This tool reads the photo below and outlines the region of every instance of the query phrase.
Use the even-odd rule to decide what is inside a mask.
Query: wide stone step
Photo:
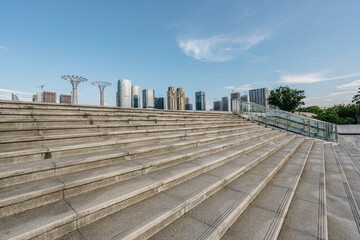
[[[97,152],[120,150],[126,147],[139,147],[154,144],[167,142],[201,138],[211,136],[220,136],[230,132],[233,134],[237,134],[247,132],[251,133],[272,131],[268,128],[263,128],[255,125],[253,126],[243,127],[236,130],[227,130],[229,129],[221,130],[200,132],[180,134],[172,134],[159,136],[141,137],[118,139],[114,139],[97,142],[91,142],[66,145],[45,146],[21,150],[5,152],[0,153],[0,165],[6,165],[18,163],[36,161],[51,158],[79,155]]]
[[[151,239],[219,239],[232,224],[283,165],[287,161],[303,142],[305,138],[298,138],[279,149],[271,155],[270,149],[262,149],[266,151],[248,155],[251,158],[259,158],[263,160],[260,163],[240,176],[236,178],[222,189],[186,213],[180,218],[169,225],[152,237]],[[221,171],[217,173],[222,175],[231,174],[235,167],[229,167],[228,171]]]
[[[278,239],[287,239],[291,238],[308,239],[328,239],[327,221],[326,191],[324,157],[324,143],[321,141],[316,141],[314,145],[304,169],[294,196],[280,232]]]
[[[222,237],[221,239],[277,239],[279,233],[282,227],[283,222],[303,171],[313,145],[313,140],[308,139],[304,142],[301,147],[297,150],[277,173],[255,198],[249,206],[231,226]]]
[[[215,130],[220,128],[217,126],[206,126],[202,127],[173,128],[135,130],[121,131],[90,132],[80,133],[69,133],[53,135],[29,136],[8,137],[4,137],[0,139],[0,150],[4,151],[8,151],[27,148],[47,145],[64,144],[106,140],[114,138],[125,138],[141,136],[150,136],[171,134],[191,132],[199,132]],[[222,131],[228,130],[229,131],[238,129],[242,127],[251,126],[255,124],[241,123],[240,124],[221,127]]]
[[[249,137],[246,136],[235,140],[229,140],[212,144],[204,145],[199,147],[170,152],[166,154],[137,159],[126,159],[131,161],[123,162],[107,166],[80,171],[73,163],[72,167],[70,173],[66,174],[64,170],[58,169],[54,169],[47,174],[44,174],[45,170],[39,171],[37,177],[35,173],[9,178],[5,178],[3,182],[8,183],[25,179],[31,182],[25,182],[21,184],[5,187],[0,190],[0,208],[0,216],[13,214],[35,206],[40,203],[44,204],[60,197],[67,197],[77,195],[81,193],[105,186],[164,168],[195,159],[195,158],[215,153],[233,147],[245,144],[249,145],[254,144],[261,138],[265,140],[281,138],[285,134],[280,134],[274,135],[275,131],[273,131],[268,134],[260,134]],[[56,176],[36,181],[40,176],[49,177],[51,173]],[[62,191],[61,195],[52,193]]]
[[[211,126],[215,128],[227,127],[244,126],[252,124],[251,122],[246,123],[239,121],[234,122],[230,124],[218,123],[217,122],[213,123],[175,123],[153,124],[145,124],[141,125],[135,124],[128,124],[124,125],[120,124],[105,124],[83,125],[74,125],[56,126],[49,124],[49,126],[38,127],[34,126],[26,127],[0,128],[0,136],[4,137],[31,136],[47,135],[64,134],[70,133],[93,132],[115,131],[124,130],[131,130],[154,129],[167,129],[176,127],[181,128],[198,127],[203,126],[201,127]]]
[[[325,144],[325,167],[326,189],[327,218],[328,230],[328,235],[329,239],[355,239],[360,239],[360,216],[359,209],[353,194],[351,186],[345,174],[340,160],[337,154],[334,150],[332,144]],[[352,186],[358,189],[360,181],[353,179],[350,180],[358,183]],[[341,231],[337,230],[341,228]]]
[[[209,170],[217,167],[243,154],[259,148],[273,141],[275,139],[261,140],[256,144],[252,143],[244,144],[238,147],[233,148],[211,155],[211,157],[203,157],[197,158],[189,162],[183,163],[141,176],[126,181],[101,188],[72,197],[65,199],[70,206],[64,212],[69,213],[70,217],[64,220],[61,215],[57,219],[58,214],[51,214],[52,218],[48,220],[45,226],[41,220],[39,225],[30,224],[27,228],[25,223],[13,224],[16,219],[22,219],[22,221],[34,221],[37,217],[39,212],[44,212],[43,208],[52,212],[52,208],[57,209],[58,203],[62,206],[60,201],[33,209],[7,217],[3,218],[0,224],[0,229],[8,229],[5,231],[0,231],[0,238],[11,238],[17,236],[21,236],[27,238],[47,232],[50,227],[55,230],[50,234],[54,234],[58,231],[63,234],[63,228],[76,226],[81,227],[106,216],[121,209],[147,198]],[[76,220],[72,219],[73,212],[77,212],[75,216]],[[62,228],[58,228],[61,224]]]

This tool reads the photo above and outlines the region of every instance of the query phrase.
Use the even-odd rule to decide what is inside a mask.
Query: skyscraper
[[[171,111],[177,110],[176,98],[177,94],[174,87],[172,86],[171,85],[168,89],[167,94],[167,100],[168,106],[168,110],[173,110]]]
[[[265,106],[269,105],[267,104],[268,92],[268,88],[258,88],[260,89],[255,89],[249,90],[249,94],[250,102]]]
[[[140,87],[138,86],[132,86],[131,89],[131,107],[134,108],[140,108]]]
[[[61,94],[59,98],[59,101],[60,103],[71,104],[71,95],[65,94]]]
[[[159,97],[161,98],[155,98],[155,109],[165,109],[165,98],[163,97]]]
[[[197,110],[205,111],[206,109],[205,96],[205,92],[201,91],[195,93],[196,109]]]
[[[213,105],[214,103],[214,109],[212,110],[217,111],[222,111],[223,110],[222,105],[222,101],[214,101]]]
[[[241,99],[241,101],[245,102],[249,102],[248,95],[242,95],[240,99]]]
[[[183,88],[177,88],[177,110],[185,110],[185,94],[183,90]]]
[[[231,100],[230,104],[231,108],[231,112],[233,110],[232,107],[233,101],[236,99],[240,99],[240,93],[238,92],[234,92],[232,93],[231,94]]]
[[[186,97],[185,100],[185,110],[193,110],[193,106],[190,102],[190,101],[189,97]]]
[[[117,85],[118,90],[116,96],[116,104],[118,107],[129,108],[131,107],[131,81],[126,79],[120,79],[118,82],[118,87]]]
[[[52,103],[56,103],[56,92],[52,92],[44,91],[42,94],[43,99],[42,102]]]
[[[229,111],[229,98],[227,97],[222,97],[222,111]]]
[[[143,108],[153,108],[155,107],[154,102],[154,98],[155,94],[153,89],[144,89],[143,92]]]
[[[14,101],[20,101],[20,100],[17,93],[12,93],[11,96],[11,100]]]

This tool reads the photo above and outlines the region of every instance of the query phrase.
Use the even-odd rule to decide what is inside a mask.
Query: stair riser
[[[0,151],[14,151],[34,147],[55,145],[62,144],[72,144],[90,142],[95,142],[102,141],[119,138],[123,139],[124,138],[140,137],[157,136],[168,134],[175,134],[208,131],[217,130],[210,127],[208,128],[201,128],[179,129],[170,129],[167,131],[160,131],[142,132],[136,133],[138,132],[128,133],[130,132],[115,134],[109,134],[105,133],[94,136],[76,137],[59,138],[51,139],[46,139],[46,135],[44,140],[39,140],[44,137],[37,137],[38,140],[21,141],[0,143]],[[230,132],[240,127],[235,128],[230,128],[222,131],[226,132]]]
[[[89,169],[116,164],[126,161],[135,160],[139,158],[144,156],[148,157],[165,153],[189,148],[228,140],[235,139],[240,136],[235,134],[234,135],[226,136],[199,142],[180,145],[175,146],[166,146],[166,145],[152,149],[150,147],[149,150],[134,154],[113,158],[102,158],[96,159],[78,164],[69,165],[68,167],[54,168],[48,170],[44,169],[38,172],[29,173],[16,176],[8,177],[0,179],[0,187],[4,187],[8,186],[22,183],[30,181],[37,180],[50,177],[57,175],[62,175],[67,173],[76,172]],[[267,131],[262,134],[259,138],[263,136],[275,134],[277,132],[271,131]],[[262,132],[261,130],[258,132]]]

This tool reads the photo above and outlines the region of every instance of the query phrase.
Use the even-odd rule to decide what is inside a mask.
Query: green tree
[[[300,106],[305,104],[302,100],[305,98],[304,91],[305,90],[290,89],[290,87],[286,86],[279,86],[281,87],[271,90],[268,100],[268,103],[275,106],[279,107],[281,110],[293,112]]]
[[[356,104],[360,104],[360,86],[356,95],[354,95],[352,102],[352,103]]]
[[[322,112],[321,108],[315,105],[313,106],[305,107],[301,107],[297,109],[297,111],[302,112],[308,112],[313,113],[318,115]]]

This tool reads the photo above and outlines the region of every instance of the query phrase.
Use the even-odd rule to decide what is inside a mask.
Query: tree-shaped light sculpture
[[[103,81],[94,81],[96,82],[92,82],[90,83],[98,87],[100,91],[100,106],[104,106],[104,90],[106,86],[108,86],[112,85],[111,83]]]
[[[86,78],[72,75],[64,75],[60,77],[71,82],[72,86],[73,86],[72,97],[72,104],[76,104],[78,103],[77,96],[77,88],[78,84],[82,82],[86,82],[87,80]]]

